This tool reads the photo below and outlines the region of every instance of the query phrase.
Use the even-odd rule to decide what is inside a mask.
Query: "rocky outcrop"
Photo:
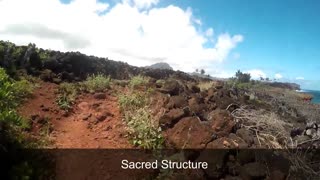
[[[162,69],[173,70],[173,69],[168,63],[160,62],[161,63],[156,63],[152,65],[146,67],[146,68],[155,69]]]
[[[299,85],[295,83],[291,83],[275,82],[271,82],[267,84],[273,87],[277,87],[286,89],[295,90],[300,90],[300,85]]]

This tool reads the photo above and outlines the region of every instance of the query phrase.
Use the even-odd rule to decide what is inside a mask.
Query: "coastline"
[[[312,96],[311,103],[316,105],[320,105],[320,91],[316,90],[310,90],[302,89],[300,90],[296,90],[296,92],[302,93]]]

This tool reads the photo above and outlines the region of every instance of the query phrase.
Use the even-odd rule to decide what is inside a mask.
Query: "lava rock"
[[[104,93],[95,93],[94,96],[95,99],[106,99],[106,94]]]

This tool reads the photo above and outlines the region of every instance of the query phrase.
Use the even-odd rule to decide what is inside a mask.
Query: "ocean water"
[[[313,96],[313,98],[312,103],[319,104],[320,104],[320,91],[312,90],[303,90],[303,92],[305,92],[309,94],[312,94]]]

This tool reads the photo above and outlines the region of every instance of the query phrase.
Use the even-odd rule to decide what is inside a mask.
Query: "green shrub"
[[[23,55],[24,51],[22,47],[15,47],[13,48],[12,57],[16,59],[17,59],[21,57]]]
[[[34,89],[34,86],[28,81],[24,79],[23,80],[17,81],[13,84],[13,87],[16,99],[17,98],[22,98],[20,99],[27,97],[29,97],[32,93]]]
[[[2,110],[2,112],[0,114],[0,122],[8,123],[6,124],[10,126],[12,126],[11,127],[23,130],[30,129],[30,126],[29,121],[28,121],[17,114],[15,110],[11,110],[5,109],[6,110]]]
[[[164,142],[164,140],[161,133],[161,128],[158,127],[154,122],[150,112],[149,112],[147,108],[141,108],[137,110],[129,112],[127,111],[125,114],[125,120],[128,127],[128,133],[129,133],[132,144],[139,146],[145,149],[158,149],[162,147]]]
[[[134,88],[138,86],[147,84],[149,81],[149,79],[148,78],[144,76],[139,75],[137,76],[132,77],[129,83],[129,86],[132,88]]]
[[[118,100],[120,107],[121,111],[124,115],[124,119],[128,127],[128,131],[130,139],[132,144],[139,146],[146,149],[154,149],[161,148],[164,142],[163,138],[161,134],[161,130],[158,126],[153,119],[149,109],[148,108],[149,101],[147,93],[134,93],[132,92],[128,94],[119,95]]]
[[[2,59],[1,55],[2,57],[5,53],[5,46],[2,44],[0,44],[0,56]]]
[[[121,111],[132,111],[136,110],[140,108],[142,108],[147,105],[147,100],[146,95],[139,93],[132,93],[128,94],[122,94],[118,96],[118,100],[120,107]]]
[[[18,115],[15,109],[25,97],[31,94],[33,89],[31,85],[28,81],[25,80],[21,81],[15,81],[9,77],[6,73],[4,69],[0,68],[0,122],[3,122],[7,125],[11,127],[16,128],[26,129],[30,127],[28,123],[28,122]]]
[[[58,92],[58,96],[57,101],[56,101],[60,108],[66,111],[69,111],[74,103],[76,99],[78,92],[76,85],[71,83],[61,83],[59,86]]]
[[[44,61],[45,60],[49,59],[50,57],[49,53],[46,52],[48,51],[38,51],[38,54],[40,58],[40,60]]]
[[[101,74],[97,74],[97,75],[88,76],[88,77],[84,83],[83,83],[86,90],[92,93],[92,92],[103,91],[108,88],[110,87],[110,83],[111,81],[110,77],[107,77]]]

